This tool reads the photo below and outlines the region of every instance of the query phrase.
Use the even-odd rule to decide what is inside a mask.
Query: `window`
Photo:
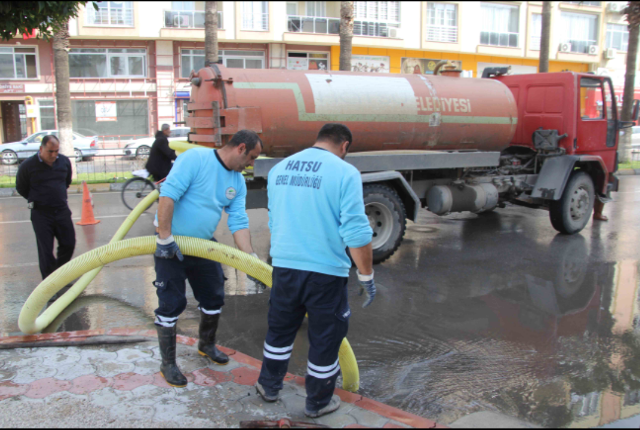
[[[601,81],[597,79],[587,78],[581,78],[580,83],[581,83],[580,92],[580,115],[583,120],[598,119],[603,119],[604,116],[602,108],[603,104],[603,94]]]
[[[601,4],[601,2],[599,1],[566,1],[563,3],[577,4],[582,6],[586,5],[587,6],[595,6],[599,7]]]
[[[528,49],[535,50],[540,50],[541,37],[542,23],[542,18],[541,14],[532,14],[532,26],[530,36],[530,48]]]
[[[329,53],[317,53],[295,52],[289,52],[287,58],[288,56],[287,68],[290,70],[329,70]]]
[[[298,15],[298,3],[296,2],[287,2],[286,7],[288,16],[293,16]]]
[[[628,40],[629,36],[628,27],[625,25],[611,24],[607,24],[606,45],[607,48],[613,48],[619,51],[627,52],[628,48]]]
[[[110,136],[118,135],[123,136],[146,136],[149,132],[149,119],[148,100],[103,100],[106,101],[112,101],[116,103],[117,118],[115,122],[107,121],[97,121],[96,112],[95,101],[91,100],[71,100],[72,116],[72,126],[74,130],[85,130],[92,131],[91,135]]]
[[[427,40],[441,42],[457,42],[457,5],[444,3],[429,2],[427,6]]]
[[[36,57],[36,48],[26,48],[0,47],[0,79],[14,79],[37,78]]]
[[[42,130],[55,129],[55,119],[54,100],[38,100],[39,109],[40,129]]]
[[[391,36],[390,28],[400,28],[399,16],[400,10],[400,2],[396,1],[354,1],[354,35],[389,37]]]
[[[170,10],[164,10],[164,28],[205,28],[205,2],[187,1],[174,1]],[[222,2],[218,0],[217,5],[218,29],[223,29],[222,6]]]
[[[70,77],[74,78],[131,77],[146,77],[146,49],[123,49],[117,48],[108,49],[80,48],[78,49],[71,49],[69,56]]]
[[[486,45],[510,47],[518,47],[519,27],[519,10],[518,6],[514,6],[498,4],[492,4],[482,3],[481,8],[482,29],[481,31],[480,44]]]
[[[242,3],[242,30],[267,31],[268,29],[268,2],[264,1],[246,1]]]
[[[219,50],[219,59],[221,59],[226,67],[235,68],[255,68],[259,69],[264,68],[264,59],[265,55],[264,51],[249,51],[227,50]],[[204,67],[204,49],[183,49],[181,52],[181,77],[188,78],[190,74],[191,70],[198,70]]]
[[[578,53],[588,53],[589,46],[597,44],[597,15],[561,12],[562,28],[562,43],[571,43],[571,52]]]
[[[323,1],[306,1],[306,15],[314,17],[326,17],[326,3]]]
[[[87,7],[86,8],[86,25],[92,25],[117,26],[133,26],[133,2],[129,1],[103,1],[101,2],[96,2],[98,9],[97,11],[92,5]]]

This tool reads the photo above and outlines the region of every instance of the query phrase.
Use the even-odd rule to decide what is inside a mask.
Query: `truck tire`
[[[373,250],[373,260],[374,264],[380,263],[391,257],[400,245],[405,233],[406,225],[406,212],[402,201],[395,190],[387,186],[381,185],[364,185],[364,196],[365,212],[369,219],[373,232],[372,244]]]
[[[595,193],[592,179],[586,172],[578,171],[574,171],[571,175],[560,200],[552,201],[549,208],[551,222],[554,228],[561,233],[566,234],[574,234],[581,231],[585,226],[589,220],[593,209]]]

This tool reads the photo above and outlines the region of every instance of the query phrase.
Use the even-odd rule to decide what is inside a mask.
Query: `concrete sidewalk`
[[[196,339],[178,335],[178,364],[189,381],[186,388],[170,388],[159,373],[160,356],[154,330],[111,329],[6,337],[0,338],[0,345],[51,342],[78,343],[96,336],[115,336],[125,340],[136,335],[140,343],[85,346],[26,347],[0,350],[0,427],[238,427],[242,421],[267,420],[271,421],[288,418],[292,421],[347,428],[368,427],[401,428],[408,427],[443,427],[434,422],[340,389],[335,390],[343,402],[338,411],[317,419],[306,418],[303,413],[305,399],[304,378],[288,374],[279,400],[275,403],[266,403],[257,395],[253,386],[258,378],[261,362],[234,350],[218,347],[230,356],[230,363],[224,366],[215,365],[197,353]]]

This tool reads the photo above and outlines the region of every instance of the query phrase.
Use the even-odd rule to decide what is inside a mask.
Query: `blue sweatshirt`
[[[221,217],[224,208],[228,215],[228,225],[232,234],[239,230],[250,228],[245,208],[247,190],[244,179],[241,173],[230,170],[225,166],[215,150],[202,148],[194,148],[185,152],[178,157],[165,181],[161,186],[160,197],[170,197],[174,202],[174,210],[171,229],[172,234],[208,239],[212,238]]]
[[[285,159],[271,169],[268,178],[269,227],[271,231],[271,253],[273,266],[315,272],[348,278],[351,263],[346,251],[346,247],[356,248],[364,246],[371,242],[373,233],[364,210],[362,179],[357,169],[330,152],[319,148],[309,148]]]

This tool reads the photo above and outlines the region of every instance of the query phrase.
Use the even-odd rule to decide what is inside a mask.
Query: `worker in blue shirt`
[[[252,166],[262,150],[262,142],[254,131],[242,130],[235,134],[227,144],[218,150],[201,148],[190,149],[178,157],[161,189],[157,214],[157,247],[154,257],[156,276],[155,285],[160,306],[155,311],[159,345],[162,358],[161,373],[169,384],[176,387],[185,387],[188,381],[176,365],[176,325],[179,315],[186,309],[185,279],[188,279],[195,297],[199,304],[200,318],[198,352],[218,364],[228,364],[229,358],[215,347],[215,336],[224,300],[224,276],[220,263],[197,257],[184,257],[174,239],[173,234],[211,240],[224,210],[228,213],[228,226],[239,249],[255,256],[251,243],[245,203],[247,191],[242,172],[247,166]]]
[[[263,353],[264,359],[256,388],[258,393],[265,401],[274,402],[279,398],[296,334],[306,314],[309,318],[308,333],[310,345],[306,381],[307,398],[304,413],[313,418],[335,411],[340,407],[340,398],[333,394],[339,371],[338,351],[348,329],[350,310],[347,295],[347,281],[352,264],[346,252],[347,246],[356,265],[361,289],[366,291],[368,297],[363,307],[368,306],[375,296],[372,263],[372,230],[364,209],[362,179],[357,169],[343,160],[353,140],[350,130],[342,124],[326,124],[320,131],[314,146],[284,159],[271,170],[268,177],[268,200],[273,280],[268,317],[268,330]]]

